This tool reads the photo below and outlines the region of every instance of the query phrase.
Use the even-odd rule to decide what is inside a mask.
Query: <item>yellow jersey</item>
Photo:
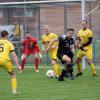
[[[44,43],[47,48],[51,40],[58,37],[56,34],[50,32],[47,36],[45,33],[42,37],[42,43]],[[57,44],[57,42],[55,42],[50,46],[53,47],[51,46],[56,46]],[[51,49],[50,48],[50,50],[51,50]]]
[[[5,59],[10,60],[9,54],[11,54],[9,53],[15,50],[13,44],[9,41],[4,39],[0,39],[0,58],[4,58]]]
[[[93,34],[91,30],[90,29],[86,29],[86,30],[81,29],[78,33],[78,37],[80,37],[81,41],[80,45],[81,44],[82,45],[87,42],[89,37],[93,37]],[[92,44],[89,45],[84,47],[84,48],[82,49],[87,50],[92,48]]]

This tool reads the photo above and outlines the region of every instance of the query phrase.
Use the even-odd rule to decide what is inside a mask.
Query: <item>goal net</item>
[[[50,31],[55,33],[59,35],[65,33],[66,33],[67,28],[69,28],[71,27],[75,29],[75,35],[81,27],[80,26],[81,21],[82,17],[82,13],[81,0],[46,0],[42,1],[38,0],[40,1],[35,1],[17,2],[6,2],[0,3],[0,30],[7,29],[9,32],[10,33],[9,38],[14,42],[19,56],[22,55],[18,52],[20,52],[20,41],[23,37],[27,31],[28,31],[39,40],[41,39],[41,35],[44,33],[43,30],[43,25],[47,24],[50,28]],[[87,15],[85,16],[89,23],[88,25],[94,32],[94,39],[99,38],[100,38],[100,33],[99,35],[100,29],[99,27],[100,23],[100,10],[99,1],[95,0],[85,0],[85,10]],[[95,7],[98,6],[97,8]],[[92,10],[92,14],[91,12]],[[96,48],[95,46],[94,48]],[[94,9],[95,8],[97,9]]]

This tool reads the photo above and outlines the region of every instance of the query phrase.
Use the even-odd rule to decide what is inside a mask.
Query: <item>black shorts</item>
[[[62,58],[64,55],[68,56],[71,60],[71,62],[73,62],[72,59],[73,61],[73,56],[74,56],[72,52],[63,53],[59,52],[57,52],[57,56],[60,61],[61,59],[62,64],[68,63],[67,62],[62,60]]]

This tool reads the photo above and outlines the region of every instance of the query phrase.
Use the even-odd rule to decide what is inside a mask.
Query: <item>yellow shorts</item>
[[[77,53],[77,58],[81,58],[80,59],[84,56],[88,59],[92,60],[92,49],[88,49],[87,51],[83,51],[79,49]]]
[[[51,51],[50,50],[49,54],[51,61],[53,59],[58,60],[57,55],[57,49],[55,49]]]
[[[11,61],[10,61],[6,59],[0,58],[0,68],[4,68],[7,72],[12,72],[13,71],[13,67]]]

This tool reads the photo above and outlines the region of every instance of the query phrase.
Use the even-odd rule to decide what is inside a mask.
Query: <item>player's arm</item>
[[[56,42],[56,45],[50,47],[53,49],[57,48],[58,47],[58,43],[60,42],[57,41],[53,41]],[[53,39],[52,40],[56,38],[58,38],[58,37],[54,32],[53,37]]]
[[[91,44],[92,42],[92,37],[88,37],[88,41],[81,46],[82,48]]]
[[[21,42],[21,50],[23,51],[25,48],[25,41],[23,39]]]
[[[45,54],[46,52],[46,44],[43,40],[42,42],[42,53]]]
[[[46,50],[46,51],[50,51],[49,50],[54,42],[57,42],[57,47],[59,42],[58,41],[58,37],[57,37],[53,39],[52,39],[49,44],[47,49]]]
[[[17,55],[16,54],[14,50],[12,51],[11,52],[11,53],[15,63],[16,64],[18,69],[21,70],[20,64],[19,64]]]
[[[37,40],[36,38],[33,38],[33,42],[32,40],[33,44],[33,46],[37,46],[38,45]]]
[[[71,45],[71,51],[74,55],[75,49],[75,45],[73,45],[75,44]]]
[[[46,50],[45,49],[45,42],[42,42],[42,51]]]
[[[15,52],[15,49],[12,43],[11,43],[10,47],[11,45],[10,51],[14,60],[15,64],[16,64],[18,69],[21,70],[21,67],[18,61],[18,58]]]

